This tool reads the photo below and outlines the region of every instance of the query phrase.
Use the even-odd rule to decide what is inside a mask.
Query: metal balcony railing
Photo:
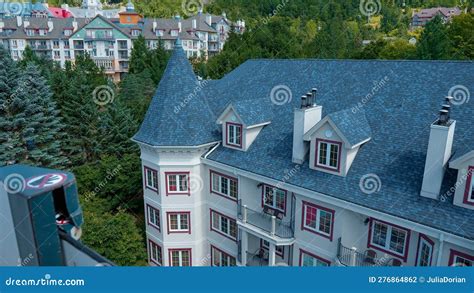
[[[292,221],[284,221],[279,219],[274,216],[267,214],[262,211],[261,212],[250,209],[246,206],[241,204],[241,200],[239,200],[238,211],[238,217],[242,222],[259,228],[267,232],[271,236],[277,236],[281,238],[293,238],[294,236],[293,225]]]
[[[358,266],[362,267],[367,266],[395,266],[399,261],[393,258],[385,256],[378,258],[373,254],[369,253],[369,250],[363,253],[359,252],[356,248],[349,248],[342,245],[342,241],[340,237],[338,240],[338,246],[337,257],[340,263],[345,266]]]

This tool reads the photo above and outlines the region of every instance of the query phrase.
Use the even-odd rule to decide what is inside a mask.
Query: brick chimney
[[[439,112],[439,118],[431,124],[431,126],[424,171],[422,187],[420,194],[421,196],[434,199],[439,199],[441,186],[448,161],[452,154],[452,150],[456,121],[451,119],[450,120],[451,103],[452,97],[446,97],[442,108]]]
[[[320,121],[322,117],[322,106],[318,106],[316,102],[317,94],[317,89],[313,88],[311,92],[301,97],[301,101],[300,108],[295,109],[294,114],[293,148],[292,153],[292,162],[299,164],[303,164],[308,153],[310,143],[304,141],[304,134],[308,131]]]

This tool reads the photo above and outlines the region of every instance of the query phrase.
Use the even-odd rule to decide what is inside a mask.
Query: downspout
[[[438,250],[437,260],[437,264],[436,264],[438,267],[442,265],[441,262],[442,257],[442,253],[444,246],[444,239],[445,237],[443,233],[440,233],[440,237],[439,240],[440,242]]]

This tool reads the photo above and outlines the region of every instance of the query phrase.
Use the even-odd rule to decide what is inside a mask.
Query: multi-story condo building
[[[124,73],[128,72],[128,64],[134,40],[141,36],[145,38],[149,47],[153,49],[157,47],[161,41],[166,50],[172,50],[177,39],[181,40],[184,49],[188,58],[195,57],[207,58],[216,54],[222,50],[231,29],[241,34],[245,29],[245,21],[232,22],[224,15],[220,17],[202,13],[188,19],[182,19],[178,16],[173,19],[148,19],[135,12],[133,4],[129,3],[124,11],[119,13],[119,18],[108,18],[99,14],[93,18],[57,18],[16,16],[0,18],[0,44],[9,50],[14,60],[21,60],[26,46],[30,46],[38,55],[50,58],[64,66],[66,61],[74,61],[77,54],[88,53],[99,67],[103,67],[106,74],[115,81],[119,81]]]
[[[147,242],[150,265],[175,266],[289,266],[442,266],[474,264],[474,129],[472,125],[474,105],[466,102],[473,83],[473,62],[429,61],[280,60],[249,60],[220,80],[198,81],[178,42],[140,129],[133,139],[141,147]]]

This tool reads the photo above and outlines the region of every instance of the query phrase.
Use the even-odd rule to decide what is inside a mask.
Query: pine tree
[[[443,23],[441,17],[437,16],[434,19],[427,23],[417,45],[417,50],[418,58],[424,60],[431,60],[448,59],[450,50],[450,43],[449,43],[447,27]]]
[[[21,152],[21,149],[17,147],[19,143],[15,141],[14,137],[11,135],[14,127],[10,112],[14,98],[14,92],[17,86],[17,81],[19,74],[18,70],[7,51],[0,47],[0,64],[3,64],[0,68],[0,166],[13,163],[16,156],[15,154]],[[15,98],[15,104],[17,102]]]
[[[56,168],[66,168],[69,162],[62,152],[63,134],[63,125],[59,116],[59,112],[54,101],[52,99],[52,93],[45,78],[41,74],[39,68],[35,65],[29,64],[21,74],[17,84],[11,97],[11,101],[6,108],[5,118],[6,118],[8,140],[6,144],[8,149],[5,154],[9,161]],[[1,160],[5,163],[5,157]]]
[[[147,61],[148,63],[149,59],[149,51],[144,37],[143,36],[139,36],[133,43],[133,48],[129,64],[129,73],[132,74],[139,73],[143,71],[144,69],[148,67]]]

